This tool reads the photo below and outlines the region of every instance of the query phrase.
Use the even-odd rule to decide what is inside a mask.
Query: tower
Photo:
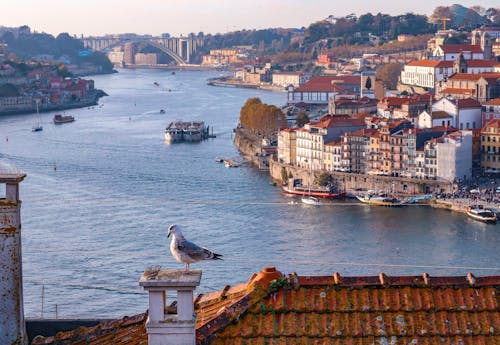
[[[490,36],[488,32],[483,32],[481,36],[481,42],[480,40],[481,49],[483,50],[484,58],[484,59],[488,60],[491,59],[492,55],[492,41]]]
[[[0,165],[0,186],[5,185],[5,198],[0,198],[0,301],[0,344],[13,345],[24,345],[28,343],[25,326],[23,302],[22,275],[21,234],[21,227],[20,214],[21,202],[19,199],[19,183],[25,178],[25,174],[10,171],[8,172],[3,171]]]

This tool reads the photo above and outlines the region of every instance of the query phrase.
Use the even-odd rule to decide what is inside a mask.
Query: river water
[[[291,202],[295,199],[283,195],[278,188],[271,185],[268,175],[247,164],[235,169],[228,169],[213,160],[218,156],[239,158],[233,142],[232,129],[237,125],[240,107],[249,97],[259,97],[266,103],[282,105],[286,98],[285,93],[206,86],[206,79],[220,75],[216,72],[124,70],[117,74],[93,77],[97,86],[110,94],[100,100],[100,106],[66,111],[77,119],[74,123],[55,126],[51,122],[54,113],[43,113],[44,131],[33,133],[31,128],[37,120],[35,115],[0,116],[0,159],[15,164],[28,174],[21,186],[24,293],[25,313],[27,317],[55,317],[57,308],[57,317],[116,317],[143,312],[147,307],[147,296],[138,286],[138,280],[145,267],[159,264],[165,269],[184,269],[170,255],[166,232],[171,223],[179,223],[188,239],[224,255],[225,260],[193,264],[191,268],[204,270],[199,292],[208,292],[223,288],[227,284],[240,284],[267,265],[274,265],[284,273],[296,272],[301,275],[330,275],[337,271],[343,275],[375,275],[382,271],[390,275],[421,274],[425,271],[433,275],[465,275],[469,270],[478,275],[500,274],[500,270],[486,269],[499,267],[499,225],[486,225],[447,211],[418,207],[392,209],[366,206],[347,201],[318,208]],[[201,143],[167,145],[163,139],[163,129],[174,119],[203,120],[213,127],[217,137]]]

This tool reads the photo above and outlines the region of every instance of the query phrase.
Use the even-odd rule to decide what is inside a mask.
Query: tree
[[[372,86],[371,78],[369,77],[367,77],[365,85],[365,88],[368,90],[370,90]]]
[[[297,113],[296,120],[296,125],[299,127],[303,127],[306,123],[310,122],[310,119],[306,111],[302,109]]]
[[[376,72],[376,77],[384,81],[390,89],[396,89],[397,85],[401,72],[403,68],[403,65],[398,63],[390,63],[382,65]]]

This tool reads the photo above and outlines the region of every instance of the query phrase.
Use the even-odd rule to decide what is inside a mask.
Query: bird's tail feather
[[[221,254],[220,254],[213,253],[213,255],[212,259],[215,260],[224,260],[222,259],[223,255]]]

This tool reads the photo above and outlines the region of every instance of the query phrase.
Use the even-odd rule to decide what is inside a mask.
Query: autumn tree
[[[396,89],[397,85],[401,72],[403,68],[403,65],[399,63],[389,63],[385,64],[378,68],[376,75],[377,79],[383,80],[390,89]]]
[[[240,110],[240,124],[245,128],[261,134],[267,137],[271,138],[278,130],[286,127],[286,116],[281,110],[281,109],[273,105],[263,104],[259,98],[249,98]]]

